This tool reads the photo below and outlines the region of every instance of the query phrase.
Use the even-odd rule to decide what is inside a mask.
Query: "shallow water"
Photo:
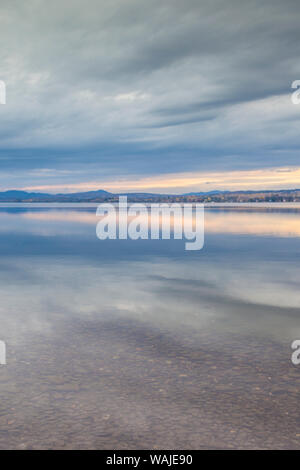
[[[285,448],[300,449],[299,367],[291,363],[291,341],[300,338],[299,306],[300,302],[300,209],[295,208],[206,208],[205,249],[187,253],[181,240],[129,241],[99,241],[95,233],[97,220],[94,207],[48,206],[4,207],[0,207],[0,338],[7,344],[7,366],[0,366],[0,449],[63,449],[86,448],[110,449]]]

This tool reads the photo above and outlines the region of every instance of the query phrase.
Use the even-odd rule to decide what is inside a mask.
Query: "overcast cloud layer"
[[[300,22],[299,2],[291,0],[254,1],[170,0],[51,0],[0,0],[0,78],[7,83],[7,104],[0,107],[0,188],[25,187],[29,185],[62,184],[155,176],[167,173],[251,170],[274,167],[300,166],[299,152],[300,140],[300,107],[291,103],[291,83],[300,77]]]

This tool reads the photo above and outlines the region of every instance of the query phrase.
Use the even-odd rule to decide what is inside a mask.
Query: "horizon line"
[[[10,189],[0,190],[0,194],[3,194],[15,192],[30,194],[53,196],[71,196],[75,194],[99,193],[100,192],[105,193],[111,196],[141,195],[166,196],[191,196],[215,194],[234,193],[262,193],[287,192],[300,191],[300,187],[292,187],[294,188],[253,189],[221,189],[223,190],[215,189],[207,191],[195,191],[175,193],[168,193],[148,191],[136,191],[112,192],[108,191],[101,188],[93,190],[88,190],[69,192],[60,192],[56,193],[37,191],[32,191],[25,189],[20,189],[16,188]]]

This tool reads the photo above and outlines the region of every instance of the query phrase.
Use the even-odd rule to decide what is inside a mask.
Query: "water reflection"
[[[299,448],[298,423],[298,404],[299,370],[290,363],[290,342],[300,336],[299,319],[299,211],[279,210],[273,211],[214,209],[206,212],[206,244],[201,252],[186,252],[182,241],[99,241],[95,235],[95,208],[70,209],[2,208],[0,212],[0,303],[1,339],[6,341],[8,349],[8,365],[0,368],[0,448],[7,448],[252,448]]]
[[[300,237],[300,219],[299,217],[300,209],[267,209],[262,210],[247,208],[242,210],[226,209],[216,209],[206,208],[205,229],[207,233],[220,233],[243,234],[280,237]],[[49,224],[57,222],[84,224],[95,226],[99,219],[96,217],[94,209],[90,209],[90,211],[68,210],[61,209],[61,210],[54,209],[50,211],[24,211],[18,215],[26,220],[30,220],[42,222]]]

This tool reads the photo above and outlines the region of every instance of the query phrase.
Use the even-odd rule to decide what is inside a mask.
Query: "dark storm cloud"
[[[0,31],[1,47],[0,78],[7,82],[7,106],[0,106],[0,168],[3,172],[0,184],[30,179],[25,170],[51,169],[64,170],[75,180],[117,176],[198,170],[251,168],[292,165],[298,164],[300,107],[290,104],[291,81],[300,79],[300,41],[298,1],[230,1],[132,0],[97,1],[55,0],[49,4],[43,0],[13,1],[3,0],[0,7]],[[13,169],[15,173],[11,178],[6,174]]]

